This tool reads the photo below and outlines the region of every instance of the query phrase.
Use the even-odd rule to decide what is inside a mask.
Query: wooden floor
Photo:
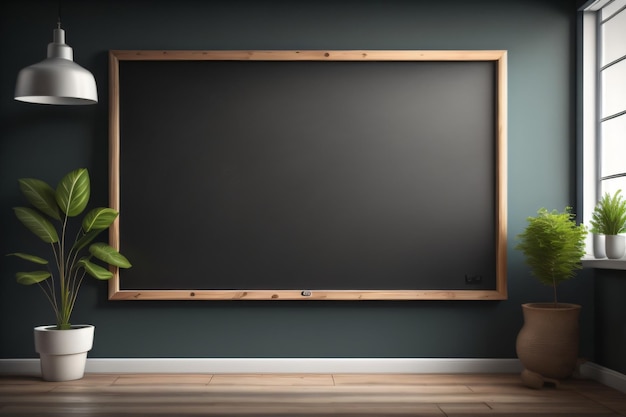
[[[92,374],[81,380],[68,382],[45,382],[33,377],[0,377],[0,416],[100,416],[313,416],[436,416],[579,417],[626,416],[626,394],[590,380],[572,379],[562,382],[559,387],[545,387],[539,391],[522,386],[518,375],[500,374],[477,375],[473,374],[417,374],[374,375],[352,374],[341,375],[311,374],[238,375],[224,374],[209,375],[201,374],[162,375],[148,374]]]

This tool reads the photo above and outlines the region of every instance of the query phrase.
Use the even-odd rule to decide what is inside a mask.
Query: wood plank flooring
[[[266,417],[271,416],[388,416],[459,417],[463,416],[552,417],[583,417],[626,416],[626,394],[590,380],[572,379],[562,382],[559,386],[533,390],[522,385],[518,375],[506,374],[350,374],[340,375],[318,374],[256,374],[244,375],[222,374],[88,374],[82,380],[66,382],[45,382],[38,378],[0,376],[0,416],[64,417],[81,416],[225,416],[229,417],[244,416]]]

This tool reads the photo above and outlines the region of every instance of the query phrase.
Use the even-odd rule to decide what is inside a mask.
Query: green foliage
[[[554,287],[554,302],[557,303],[556,288],[560,283],[575,276],[575,271],[582,268],[581,260],[585,253],[585,239],[587,232],[585,225],[576,225],[575,217],[571,212],[571,208],[567,207],[562,213],[555,210],[549,211],[544,208],[539,209],[536,216],[527,218],[528,223],[523,233],[518,235],[519,242],[515,248],[522,251],[526,258],[526,262],[531,268],[531,272],[541,283]]]
[[[34,264],[47,266],[48,270],[39,270],[16,273],[17,282],[24,285],[38,284],[45,294],[55,313],[57,329],[70,329],[70,319],[85,273],[99,280],[106,280],[114,275],[106,268],[92,261],[93,257],[105,264],[122,268],[131,268],[130,262],[114,248],[102,242],[91,243],[101,232],[109,228],[118,216],[118,212],[110,208],[95,208],[88,212],[80,223],[80,228],[73,242],[69,236],[69,219],[80,215],[87,207],[90,195],[90,182],[87,169],[81,168],[70,172],[63,177],[55,189],[39,179],[27,178],[19,179],[18,183],[22,193],[33,207],[15,207],[14,211],[16,216],[24,226],[44,242],[50,244],[52,255],[50,260],[34,255],[19,252],[8,254]],[[81,258],[81,253],[89,244],[89,249]]]
[[[597,204],[595,208],[590,221],[592,233],[608,235],[615,235],[626,232],[626,202],[621,195],[621,190],[617,190],[612,196],[608,193],[605,193],[601,200]]]

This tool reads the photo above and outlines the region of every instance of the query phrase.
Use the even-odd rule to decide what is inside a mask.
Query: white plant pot
[[[606,254],[607,258],[612,259],[619,259],[623,257],[625,253],[626,249],[626,236],[622,235],[605,235],[605,246]]]
[[[34,329],[35,350],[39,353],[41,366],[42,378],[47,381],[65,381],[81,379],[84,375],[87,353],[93,347],[94,326],[90,325],[74,325],[70,330],[57,330],[55,325],[49,326],[39,326]]]
[[[606,252],[605,248],[606,246],[605,239],[605,235],[601,234],[593,234],[593,249],[594,257],[598,259],[601,259],[606,257]]]

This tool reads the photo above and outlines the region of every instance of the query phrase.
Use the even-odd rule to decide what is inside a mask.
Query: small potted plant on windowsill
[[[569,206],[562,212],[541,208],[535,217],[527,217],[528,224],[523,233],[518,235],[519,242],[516,248],[522,251],[531,270],[531,274],[543,284],[552,287],[554,302],[542,303],[527,303],[522,305],[524,324],[517,337],[516,350],[524,369],[522,376],[524,383],[533,388],[540,388],[545,380],[554,382],[572,375],[578,359],[580,305],[559,302],[557,298],[557,285],[575,276],[577,270],[582,268],[581,260],[585,253],[585,238],[588,230],[581,224],[577,225]]]
[[[626,232],[626,202],[621,195],[621,190],[618,190],[612,195],[606,192],[595,207],[590,221],[591,227],[591,232],[595,234],[604,235],[605,239],[605,252],[608,259],[619,259],[623,257],[626,251],[625,236],[621,234]]]
[[[44,242],[50,244],[51,252],[48,258],[18,252],[9,254],[39,266],[39,270],[16,273],[18,284],[29,285],[36,284],[42,289],[56,316],[56,324],[36,327],[34,333],[36,350],[40,355],[42,376],[44,380],[59,381],[83,378],[87,353],[93,345],[94,325],[72,325],[70,319],[81,285],[86,274],[100,280],[106,280],[114,276],[107,266],[129,268],[132,264],[114,248],[102,242],[94,242],[95,238],[115,221],[119,213],[111,208],[96,207],[85,214],[80,225],[71,221],[85,211],[90,197],[90,182],[87,169],[80,168],[65,175],[54,189],[42,180],[31,178],[18,179],[20,189],[32,207],[14,207],[14,213],[23,225]],[[105,266],[101,266],[95,260],[101,261]]]

